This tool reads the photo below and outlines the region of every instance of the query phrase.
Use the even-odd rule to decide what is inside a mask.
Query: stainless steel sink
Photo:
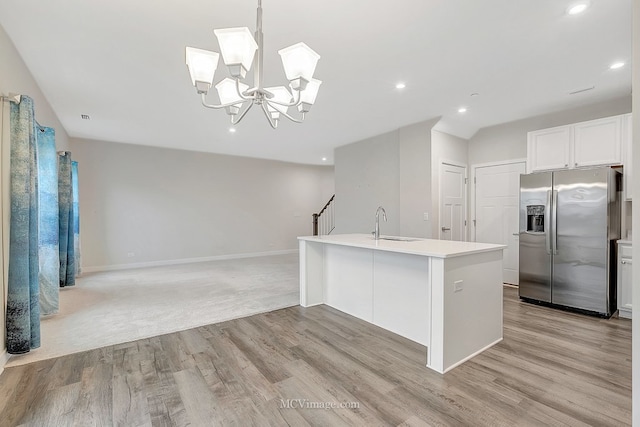
[[[394,241],[409,242],[418,241],[422,239],[403,237],[402,237],[382,236],[378,239],[383,240]]]

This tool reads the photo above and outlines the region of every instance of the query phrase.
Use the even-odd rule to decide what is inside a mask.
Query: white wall
[[[427,212],[431,206],[431,159],[431,129],[438,122],[438,118],[404,127],[398,130],[340,147],[335,149],[336,215],[336,233],[370,233],[374,228],[376,207],[383,206],[387,212],[388,222],[381,224],[381,233],[391,235],[402,235],[424,237],[430,237],[430,223],[423,220],[423,212]]]
[[[41,125],[54,128],[56,133],[56,145],[58,150],[67,150],[69,146],[69,138],[53,110],[17,51],[4,29],[0,26],[0,95],[7,95],[10,93],[16,93],[26,95],[30,97],[34,100],[36,119]]]
[[[640,5],[640,0],[635,0],[633,4],[633,80],[632,84],[633,90],[633,165],[634,175],[633,184],[635,189],[640,189],[640,41]],[[640,279],[640,262],[636,261],[633,265],[632,275],[633,291],[632,352],[633,376],[632,374],[633,426],[640,426]],[[633,228],[637,231],[633,232],[633,256],[634,260],[640,260],[640,209],[636,209],[633,215]]]
[[[375,213],[378,206],[383,206],[387,213],[388,222],[382,222],[380,227],[383,234],[398,234],[400,217],[399,210],[399,150],[398,131],[394,131],[368,139],[336,148],[334,152],[336,204],[335,208],[336,234],[351,233],[369,233],[374,229]]]
[[[434,195],[431,185],[432,171],[432,128],[438,123],[439,118],[404,127],[399,130],[399,143],[400,157],[399,168],[400,186],[399,190],[400,200],[400,215],[399,234],[404,236],[423,237],[432,238],[431,227],[434,218],[430,215],[428,220],[424,220],[424,213],[431,213],[431,206]]]
[[[467,140],[439,131],[433,129],[432,134],[431,174],[432,200],[431,212],[432,234],[433,238],[439,238],[440,188],[440,170],[442,162],[451,162],[457,165],[468,166],[468,157],[469,145]]]
[[[6,96],[10,93],[16,93],[30,96],[34,101],[36,113],[36,118],[41,125],[55,128],[56,134],[56,143],[58,150],[68,150],[69,138],[39,87],[24,63],[4,29],[0,25],[0,95]],[[0,240],[2,244],[0,248],[0,256],[5,259],[4,265],[8,267],[8,233],[2,235],[2,230],[9,230],[9,150],[8,129],[2,129],[2,120],[0,120],[0,133],[2,144],[2,158],[0,170],[0,187],[2,191],[2,215],[3,227],[0,227]],[[2,371],[5,361],[5,329],[6,289],[5,285],[8,272],[4,269],[0,278],[0,287],[2,303],[0,307],[0,372]],[[4,108],[5,124],[9,117],[8,108]],[[2,103],[8,107],[8,102]]]
[[[72,139],[73,158],[79,162],[82,262],[85,271],[155,264],[183,260],[297,250],[297,236],[312,234],[312,214],[322,208],[333,189],[333,167],[302,165],[273,161],[98,141]]]
[[[628,113],[631,111],[631,96],[629,96],[578,108],[539,116],[480,129],[469,141],[469,164],[471,165],[526,158],[527,154],[527,132],[535,130],[579,122],[604,117]]]

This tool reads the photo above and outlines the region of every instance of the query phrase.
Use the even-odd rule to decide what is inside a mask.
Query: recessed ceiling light
[[[229,127],[229,131],[230,133],[234,133],[236,132],[236,128],[232,127],[230,129]]]
[[[589,3],[587,2],[582,2],[574,4],[567,9],[567,13],[570,15],[574,15],[579,14],[583,12],[589,7]]]
[[[468,110],[467,109],[466,107],[462,107],[458,109],[458,112],[460,113],[464,113]]]
[[[327,161],[327,157],[322,157],[322,161],[325,162]]]
[[[402,82],[400,82],[396,84],[396,89],[404,89],[406,86],[406,84]]]
[[[610,67],[608,68],[612,69],[612,70],[621,68],[625,66],[625,63],[623,62],[617,62],[610,65]]]

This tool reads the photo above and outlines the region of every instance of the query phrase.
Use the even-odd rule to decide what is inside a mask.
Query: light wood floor
[[[334,426],[431,425],[462,426],[569,425],[616,426],[631,425],[631,322],[623,319],[598,319],[520,303],[515,289],[505,288],[504,341],[443,376],[425,368],[425,348],[323,305],[306,309],[297,306],[259,315],[6,369],[0,378],[0,424],[39,426],[134,426],[285,425],[298,426],[315,425]],[[319,406],[341,405],[359,408],[320,409]]]
[[[297,253],[287,254],[111,271],[86,274],[76,279],[76,286],[63,288],[60,295],[60,313],[41,319],[42,347],[25,354],[12,356],[6,366],[10,367],[122,343],[212,324],[293,306],[299,304],[299,258]]]

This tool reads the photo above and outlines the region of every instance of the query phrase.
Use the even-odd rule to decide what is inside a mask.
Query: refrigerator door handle
[[[558,190],[552,190],[552,221],[553,225],[552,227],[551,234],[552,254],[555,255],[558,253],[557,238],[557,214],[558,194]]]
[[[551,229],[550,214],[551,206],[552,201],[551,190],[547,190],[547,195],[546,208],[544,212],[545,234],[545,249],[547,254],[551,254]]]

